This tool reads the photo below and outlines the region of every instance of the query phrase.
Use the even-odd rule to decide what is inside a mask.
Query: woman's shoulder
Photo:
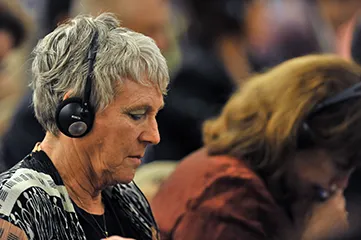
[[[232,189],[241,187],[263,191],[265,187],[261,179],[249,168],[247,166],[244,161],[228,156],[209,156],[205,147],[194,152],[182,160],[177,167],[165,182],[163,183],[161,188],[157,195],[160,195],[164,194],[165,198],[170,198],[172,193],[178,197],[185,198],[188,200],[192,198],[198,198],[206,193],[210,189],[219,188],[223,191],[232,191]],[[164,202],[161,196],[161,202]],[[215,192],[209,192],[213,194]]]
[[[24,159],[16,165],[10,169],[0,174],[0,190],[17,191],[22,191],[27,188],[32,187],[37,187],[45,189],[47,188],[56,189],[56,185],[55,185],[53,177],[45,172],[29,167],[28,166],[26,160],[28,159]]]
[[[196,177],[202,177],[203,179],[202,185],[211,184],[218,181],[225,178],[240,179],[244,182],[248,182],[248,184],[259,185],[261,187],[265,187],[262,181],[258,176],[247,164],[243,159],[239,159],[231,156],[225,155],[209,155],[207,148],[204,147],[194,152],[183,159],[179,165],[176,170],[180,172],[186,171],[190,173],[189,175],[199,175]]]
[[[224,208],[220,205],[211,203],[214,202],[222,202],[229,205],[232,204],[240,206],[243,203],[265,201],[271,204],[273,200],[266,186],[262,180],[253,170],[249,168],[244,160],[224,155],[209,156],[207,155],[202,157],[202,152],[199,152],[198,159],[190,159],[190,161],[194,161],[194,166],[199,165],[197,171],[201,172],[203,180],[202,186],[197,196],[195,196],[192,202],[196,205],[209,205],[210,208]],[[196,155],[192,157],[197,157]]]
[[[37,203],[39,206],[47,202],[51,202],[53,198],[61,199],[64,202],[62,206],[72,206],[69,199],[64,186],[57,186],[51,176],[47,174],[30,168],[24,167],[24,163],[22,160],[21,162],[9,170],[0,174],[0,214],[4,216],[10,216],[16,208],[24,209],[23,203],[33,200],[31,206],[36,207]]]
[[[278,212],[278,208],[262,180],[246,165],[244,160],[228,156],[209,156],[206,149],[204,148],[186,157],[163,185],[158,193],[152,200],[152,207],[161,229],[170,230],[185,214],[196,213],[200,217],[211,218],[220,223],[224,221],[230,221],[238,225],[246,225],[259,229],[262,224],[260,217],[267,218],[275,212]],[[167,214],[163,211],[167,208]]]
[[[288,224],[288,219],[286,213],[277,203],[268,189],[264,181],[241,160],[224,156],[216,156],[213,160],[215,161],[214,166],[217,166],[217,171],[214,171],[212,176],[207,183],[198,194],[188,202],[187,212],[195,212],[201,216],[207,218],[212,218],[220,224],[228,222],[237,226],[246,226],[259,232],[267,235],[274,231],[278,231],[278,228],[284,224]]]
[[[1,221],[11,224],[21,229],[27,235],[27,239],[68,239],[72,236],[79,236],[75,239],[84,239],[81,227],[75,215],[74,207],[66,190],[65,186],[56,184],[51,176],[45,172],[29,167],[25,159],[13,168],[4,173],[0,174],[0,217]],[[68,226],[67,219],[71,219],[75,223]],[[57,232],[57,238],[53,238],[53,232]]]
[[[27,167],[24,167],[24,159],[16,165],[10,169],[0,174],[0,196],[3,196],[2,192],[17,192],[18,194],[22,192],[27,188],[40,185],[41,186],[46,186],[50,177],[48,175]],[[4,199],[0,197],[0,201]]]

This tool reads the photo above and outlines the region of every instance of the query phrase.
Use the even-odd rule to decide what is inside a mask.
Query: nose
[[[143,142],[145,142],[147,144],[151,144],[155,145],[159,143],[160,141],[160,135],[158,129],[158,125],[156,119],[152,119],[149,123],[145,128],[145,129],[140,136],[140,140]]]

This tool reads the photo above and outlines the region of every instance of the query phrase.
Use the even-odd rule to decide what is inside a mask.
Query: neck
[[[243,83],[244,79],[249,76],[250,70],[248,59],[246,51],[245,44],[240,38],[229,36],[231,37],[225,37],[219,40],[218,49],[218,53],[220,56],[228,73],[237,85]]]
[[[97,177],[90,164],[90,158],[82,153],[75,148],[74,144],[67,144],[74,141],[73,139],[69,139],[62,136],[56,137],[48,132],[42,142],[41,142],[40,147],[49,157],[53,163],[61,177],[68,192],[70,197],[75,203],[79,207],[91,214],[103,214],[104,210],[104,207],[102,203],[101,192],[101,186],[100,181],[96,181]]]

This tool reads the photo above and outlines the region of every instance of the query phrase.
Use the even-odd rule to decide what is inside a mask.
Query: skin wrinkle
[[[74,181],[76,182],[75,184],[81,187],[82,190],[87,193],[93,198],[96,199],[96,198],[99,194],[101,188],[97,187],[92,181],[87,182],[91,185],[92,190],[88,190],[85,186],[80,180],[76,178],[71,177],[68,179],[69,178],[64,178],[63,180],[65,184],[69,189],[71,194],[69,195],[76,195],[74,190],[72,187],[68,187],[74,185],[72,182]],[[67,166],[67,170],[68,168],[71,172],[70,176],[75,176],[79,174],[78,171],[82,171],[85,176],[87,176],[87,179],[96,179],[96,174],[92,174],[90,173],[95,172],[94,169],[91,169],[91,165],[88,165],[88,169],[83,163],[81,170],[73,168],[71,164],[72,160],[67,160],[63,162],[68,165]],[[80,159],[80,156],[77,152],[77,158]]]

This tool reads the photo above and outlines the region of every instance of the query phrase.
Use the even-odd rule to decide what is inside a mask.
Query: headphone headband
[[[89,107],[91,92],[92,83],[94,66],[95,61],[96,57],[96,52],[98,48],[97,40],[98,38],[98,32],[96,31],[93,36],[92,39],[90,46],[90,48],[88,54],[88,72],[87,74],[85,87],[84,92],[83,101],[82,103],[84,112],[85,111],[87,111]]]
[[[300,148],[304,148],[308,147],[313,144],[312,143],[312,138],[317,135],[312,131],[312,129],[308,123],[308,119],[316,114],[329,107],[352,99],[361,97],[361,81],[346,89],[335,95],[328,98],[315,106],[308,115],[302,124],[300,130],[298,134],[298,147]]]
[[[60,103],[57,108],[56,113],[56,123],[59,130],[64,134],[69,137],[74,138],[79,138],[85,136],[92,128],[94,121],[95,115],[94,110],[90,104],[90,100],[92,83],[94,66],[95,61],[96,57],[98,33],[96,31],[92,38],[87,58],[88,62],[88,70],[84,89],[84,93],[83,98],[72,97],[65,100]]]
[[[322,102],[315,106],[315,108],[310,112],[309,117],[312,115],[317,113],[330,106],[349,100],[354,98],[361,97],[361,82],[358,82],[352,86],[333,96],[328,98]]]

